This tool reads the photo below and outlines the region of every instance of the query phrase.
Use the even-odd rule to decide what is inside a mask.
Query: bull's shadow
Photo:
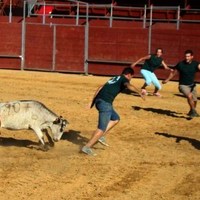
[[[80,131],[70,130],[65,132],[64,132],[62,136],[61,140],[66,140],[74,144],[81,146],[87,143],[88,142],[88,138],[84,137],[80,135],[81,132]]]
[[[157,135],[163,136],[168,138],[172,138],[176,139],[176,141],[175,139],[176,143],[180,143],[181,139],[182,140],[189,142],[195,149],[200,150],[200,141],[192,138],[179,136],[174,135],[166,133],[155,132],[156,136]]]
[[[36,142],[30,140],[16,139],[9,137],[10,138],[4,137],[0,137],[0,146],[4,146],[6,147],[13,146],[20,147],[24,147],[31,148],[29,147],[33,145],[38,146],[39,144],[40,143]]]
[[[145,110],[146,111],[155,113],[165,115],[176,118],[183,118],[188,120],[192,119],[191,118],[180,115],[183,113],[179,113],[174,111],[162,109],[152,108],[144,108],[137,106],[132,106],[133,109],[137,111],[141,110]]]

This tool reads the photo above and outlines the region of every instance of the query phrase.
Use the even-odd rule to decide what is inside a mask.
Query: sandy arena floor
[[[126,94],[120,94],[116,99],[114,105],[121,117],[121,122],[110,133],[107,138],[110,147],[105,147],[97,143],[94,150],[99,156],[91,157],[79,152],[81,147],[87,142],[96,126],[97,120],[97,113],[95,109],[87,110],[85,108],[98,86],[103,84],[110,77],[102,77],[39,72],[0,70],[0,102],[23,99],[28,99],[41,101],[54,112],[66,118],[70,123],[63,135],[62,140],[56,143],[55,147],[45,152],[36,149],[38,140],[32,131],[11,131],[0,128],[0,200],[33,200],[141,200],[200,200],[200,131],[199,118],[188,120],[186,114],[188,110],[186,99],[179,95],[176,82],[171,82],[163,86],[163,98],[148,96],[145,102],[137,96]],[[131,82],[139,87],[143,84],[143,79],[135,79]],[[153,88],[148,88],[152,92]],[[200,89],[198,84],[199,94]]]

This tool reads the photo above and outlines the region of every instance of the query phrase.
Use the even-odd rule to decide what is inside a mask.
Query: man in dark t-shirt
[[[125,68],[120,76],[116,76],[112,78],[105,84],[99,88],[97,90],[94,96],[92,101],[89,106],[90,108],[94,105],[95,105],[99,113],[99,117],[97,130],[94,132],[91,138],[87,144],[82,148],[82,152],[87,154],[90,155],[96,155],[91,148],[97,141],[106,146],[108,146],[108,145],[105,140],[105,134],[119,122],[120,118],[118,114],[114,109],[112,104],[116,96],[126,88],[127,88],[132,91],[137,91],[139,94],[139,91],[134,85],[130,84],[130,81],[133,76],[134,72],[132,68],[128,67],[129,68]]]
[[[194,117],[199,117],[199,115],[196,110],[197,102],[197,96],[195,80],[195,76],[196,72],[200,70],[200,66],[199,62],[193,60],[193,52],[190,50],[186,50],[185,53],[185,60],[182,61],[178,63],[175,67],[174,71],[172,71],[167,79],[163,81],[163,85],[164,84],[166,83],[174,77],[178,70],[179,74],[179,91],[184,94],[185,97],[187,98],[189,106],[190,106],[190,110],[188,114],[191,118]]]

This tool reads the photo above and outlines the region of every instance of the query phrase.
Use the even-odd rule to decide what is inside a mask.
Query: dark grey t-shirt
[[[123,90],[126,88],[125,83],[129,83],[129,80],[123,75],[119,76],[116,76],[110,79],[102,88],[97,95],[95,99],[102,99],[107,102],[112,104],[112,103],[117,95]]]

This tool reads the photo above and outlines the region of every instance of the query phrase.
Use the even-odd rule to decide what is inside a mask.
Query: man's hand
[[[91,102],[87,104],[85,108],[88,110],[92,108],[91,107],[92,103]]]
[[[140,93],[139,92],[140,97],[145,101],[146,100],[146,96]]]
[[[135,63],[132,63],[131,66],[131,68],[134,68],[135,67]]]

